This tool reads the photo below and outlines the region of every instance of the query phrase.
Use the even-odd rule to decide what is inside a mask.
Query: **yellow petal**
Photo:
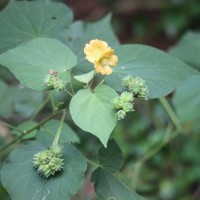
[[[112,55],[108,60],[108,64],[112,66],[115,66],[116,65],[118,61],[118,57],[116,55]]]
[[[86,59],[91,62],[93,63],[103,55],[105,51],[109,48],[107,43],[101,40],[94,39],[96,40],[91,40],[89,44],[86,44],[85,49],[84,47],[84,52],[86,55]]]

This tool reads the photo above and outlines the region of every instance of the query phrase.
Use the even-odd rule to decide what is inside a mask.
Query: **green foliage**
[[[200,106],[200,87],[198,87],[198,86],[200,82],[200,76],[193,76],[182,83],[177,89],[174,95],[173,100],[173,104],[178,115],[180,120],[183,122],[196,120],[200,118],[200,113],[198,109]]]
[[[9,87],[8,85],[3,82],[0,82],[0,115],[6,118],[8,118],[15,115],[23,117],[28,117],[32,115],[35,111],[35,109],[38,105],[42,103],[43,99],[43,94],[42,92],[30,90],[26,88],[22,88],[14,86]]]
[[[0,124],[1,166],[2,164],[0,192],[1,199],[26,200],[32,199],[37,200],[69,200],[78,192],[77,198],[90,199],[96,199],[95,193],[101,200],[142,200],[138,193],[154,199],[191,199],[194,188],[199,179],[199,123],[200,91],[198,86],[200,81],[199,70],[199,33],[187,33],[176,46],[170,50],[171,55],[152,47],[134,44],[126,45],[120,45],[111,27],[111,14],[106,16],[98,21],[93,23],[78,21],[72,22],[72,11],[62,3],[41,0],[33,1],[16,1],[12,0],[0,13],[0,78],[4,81],[0,81]],[[112,56],[107,55],[109,51],[118,57],[118,61],[111,75],[103,75],[95,71],[97,61],[101,60],[98,66],[106,69],[112,60]],[[84,47],[96,38],[99,43],[90,53],[97,58],[93,64],[85,60]],[[181,27],[187,24],[178,18],[171,24],[168,20],[177,16],[167,13],[163,24],[167,26],[167,33],[173,35],[173,29],[169,30],[171,25],[177,24]],[[149,99],[160,98],[159,101],[140,102]],[[88,176],[94,184],[94,192],[88,181]],[[96,158],[97,150],[101,141],[102,145]],[[162,97],[174,91],[167,99]],[[99,140],[89,134],[82,133],[88,132],[96,136]],[[124,77],[129,77],[129,82],[124,81]],[[76,143],[78,150],[70,143]],[[79,150],[83,152],[86,158],[82,156]],[[86,161],[90,164],[87,169]],[[88,190],[91,194],[86,197]],[[78,191],[84,181],[82,189]],[[113,139],[109,141],[111,134]]]
[[[100,85],[92,91],[85,89],[80,90],[72,99],[70,103],[70,111],[72,118],[76,124],[78,126],[85,131],[89,132],[98,137],[105,147],[107,146],[107,142],[109,138],[111,133],[117,122],[117,118],[116,118],[114,110],[112,101],[115,96],[117,95],[115,91],[107,86],[103,85]]]
[[[63,72],[72,68],[76,63],[76,57],[67,46],[64,45],[60,42],[58,40],[46,38],[39,38],[26,43],[19,46],[14,49],[10,50],[7,52],[0,55],[0,64],[1,64],[9,68],[15,75],[18,80],[24,85],[29,88],[38,90],[45,89],[45,86],[43,82],[44,78],[48,74],[50,69],[56,70],[54,71],[59,72]],[[70,80],[65,80],[68,81]]]
[[[42,143],[44,145],[48,147],[51,146],[53,140],[55,136],[57,131],[60,124],[61,123],[57,120],[51,120],[45,124],[40,130],[40,131],[37,132],[36,139]],[[64,123],[62,127],[61,133],[60,134],[59,143],[63,144],[66,143],[79,143],[80,141],[78,137],[74,131],[67,125],[69,124]]]
[[[29,120],[31,121],[27,121],[22,123],[13,130],[12,133],[19,136],[21,133],[26,131],[27,130],[32,128],[37,125],[37,123],[33,121]],[[30,139],[35,137],[37,131],[35,130],[30,133],[32,134],[26,135],[22,138],[24,139]]]
[[[200,33],[198,32],[189,32],[185,33],[178,43],[172,48],[171,48],[169,52],[173,55],[187,63],[192,66],[200,70]]]
[[[93,172],[91,180],[95,182],[95,190],[98,196],[103,200],[116,200],[120,199],[133,200],[142,200],[142,198],[132,191],[127,187],[120,182],[113,174],[119,171],[122,165],[123,161],[123,159],[121,151],[118,146],[114,140],[110,140],[108,144],[108,148],[106,150],[103,146],[99,151],[99,158],[101,166],[101,167],[98,168]]]
[[[1,179],[3,184],[11,196],[11,198],[15,200],[30,199],[41,199],[48,198],[48,200],[69,200],[77,191],[79,189],[82,182],[84,172],[86,171],[86,161],[80,153],[74,146],[69,144],[65,144],[63,149],[64,169],[59,173],[55,176],[46,179],[40,176],[37,171],[33,167],[33,155],[38,152],[47,149],[38,142],[30,142],[27,144],[25,144],[11,153],[7,159],[1,171]]]
[[[38,2],[37,1],[29,2],[24,1],[22,2],[14,1],[10,1],[6,8],[0,13],[0,53],[4,52],[17,46],[22,43],[25,43],[30,40],[34,39],[38,37],[47,37],[58,38],[60,32],[70,25],[72,21],[72,12],[64,4],[49,2],[48,3],[44,1]]]
[[[179,60],[157,49],[148,46],[140,45],[124,45],[116,48],[116,54],[119,59],[119,61],[112,74],[106,78],[106,83],[110,86],[117,90],[122,90],[121,82],[123,77],[127,75],[138,76],[145,80],[147,85],[150,92],[150,98],[156,98],[161,97],[166,95],[176,88],[181,82],[190,76],[199,73],[190,67]]]

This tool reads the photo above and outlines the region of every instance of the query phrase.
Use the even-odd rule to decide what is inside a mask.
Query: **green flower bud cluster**
[[[145,80],[142,79],[138,77],[126,76],[123,80],[122,85],[128,88],[130,92],[132,92],[135,98],[136,97],[141,98],[143,100],[148,100],[149,98],[149,91],[146,85],[146,84]]]
[[[37,169],[41,176],[47,178],[52,175],[53,175],[58,171],[62,170],[62,169],[64,165],[64,160],[60,157],[62,157],[62,147],[59,145],[52,145],[49,150],[42,151],[34,155],[33,160],[33,164],[36,169]]]
[[[133,106],[133,99],[134,101],[133,94],[131,93],[126,91],[124,92],[120,95],[114,98],[113,101],[113,102],[115,109],[116,109],[120,110],[116,113],[118,120],[124,119],[125,117],[127,112],[129,112],[134,111]]]
[[[59,79],[57,75],[57,72],[53,71],[55,70],[50,70],[48,75],[44,78],[44,81],[43,81],[47,88],[48,87],[50,89],[54,89],[58,91],[62,91],[65,90],[67,82],[66,84],[66,81]]]

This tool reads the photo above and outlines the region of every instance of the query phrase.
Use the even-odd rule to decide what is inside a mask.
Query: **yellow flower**
[[[118,57],[115,55],[114,54],[114,50],[110,48],[106,42],[101,40],[95,39],[96,40],[91,40],[89,44],[86,44],[85,48],[84,49],[84,53],[86,54],[86,58],[89,62],[94,63],[94,67],[97,73],[100,73],[104,75],[108,75],[112,73],[112,68],[110,67],[114,67],[118,61]]]
[[[94,39],[96,40],[91,40],[89,44],[86,44],[85,48],[84,49],[84,53],[86,54],[86,58],[89,62],[93,63],[101,57],[107,49],[111,49],[110,48],[106,42],[105,41]]]
[[[118,61],[118,57],[115,55],[114,54],[114,50],[110,48],[108,50],[104,52],[104,54],[100,57],[99,58],[94,64],[95,69],[97,73],[101,73],[103,75],[108,75],[112,73],[111,65],[113,67],[114,67]]]

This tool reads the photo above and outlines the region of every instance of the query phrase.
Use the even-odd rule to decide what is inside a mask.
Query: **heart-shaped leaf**
[[[70,103],[70,111],[72,118],[76,124],[78,126],[85,131],[89,132],[98,137],[105,147],[107,146],[107,142],[112,131],[116,124],[117,120],[114,110],[112,101],[115,96],[117,95],[115,91],[109,87],[104,85],[100,85],[102,86],[97,87],[93,92],[88,89],[83,89],[78,91],[72,99]]]

